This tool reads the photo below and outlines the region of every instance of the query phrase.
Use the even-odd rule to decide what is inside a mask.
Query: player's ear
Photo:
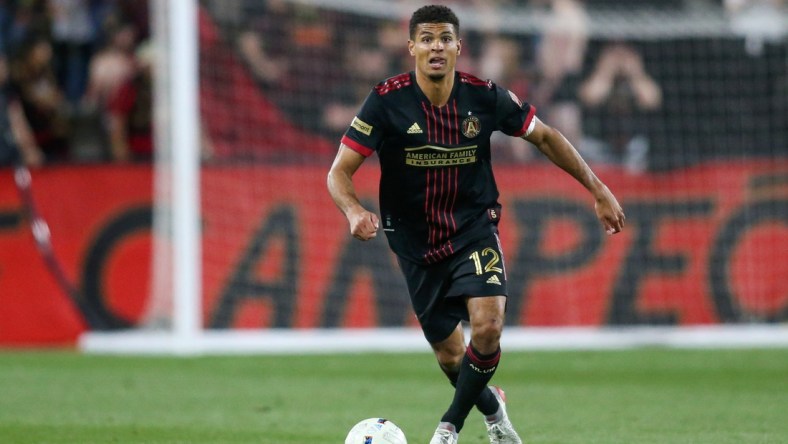
[[[457,51],[457,55],[460,55],[462,46],[462,39],[458,39],[457,42],[457,46],[458,50]]]
[[[414,52],[415,41],[409,39],[408,42],[408,50],[411,56],[415,55]]]

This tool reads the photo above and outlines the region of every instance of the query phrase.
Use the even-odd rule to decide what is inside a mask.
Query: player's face
[[[454,72],[457,57],[460,53],[461,47],[461,40],[457,37],[454,26],[448,23],[426,23],[417,25],[415,36],[415,40],[409,40],[409,50],[411,55],[415,57],[416,71],[434,80],[439,80]]]

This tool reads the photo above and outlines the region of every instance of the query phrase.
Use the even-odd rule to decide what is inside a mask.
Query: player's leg
[[[466,345],[462,327],[460,323],[461,319],[470,319],[466,298],[460,295],[467,294],[490,278],[478,276],[474,264],[463,257],[459,257],[452,261],[448,261],[430,266],[424,266],[399,259],[399,263],[407,282],[412,304],[426,339],[432,346],[440,366],[455,387],[460,379],[464,361],[469,349]],[[483,388],[476,392],[477,398],[468,410],[475,404],[488,420],[500,410],[498,398],[490,391]],[[442,422],[436,431],[431,443],[452,443],[457,441],[457,428],[452,424]],[[502,279],[496,281],[492,289],[505,289],[505,279],[502,275]],[[449,292],[457,296],[446,297]]]
[[[468,299],[468,307],[471,329],[471,339],[462,359],[456,385],[455,396],[451,405],[441,420],[441,426],[448,429],[447,424],[453,425],[455,433],[460,431],[475,399],[476,403],[486,395],[494,398],[496,402],[490,404],[489,410],[483,410],[488,434],[491,444],[522,444],[509,419],[506,410],[504,393],[500,388],[487,386],[497,367],[500,356],[500,340],[504,319],[506,300],[504,296],[471,298]],[[452,345],[456,351],[457,346],[456,341]]]
[[[446,340],[430,344],[434,352],[439,366],[449,380],[452,386],[456,387],[463,358],[465,356],[467,347],[465,341],[463,326],[459,324]],[[499,404],[498,400],[493,393],[487,390],[483,390],[475,403],[478,410],[488,418],[499,410]]]
[[[506,300],[505,296],[491,296],[489,297],[472,297],[467,299],[467,306],[470,319],[471,339],[463,354],[460,364],[453,401],[440,422],[453,424],[459,433],[471,409],[485,390],[497,367],[500,356],[500,350],[499,343],[503,325]],[[482,412],[488,415],[495,412]]]
[[[455,389],[455,394],[450,408],[442,418],[429,444],[452,444],[457,442],[459,432],[463,425],[465,418],[474,404],[484,413],[487,419],[500,410],[498,399],[491,391],[485,389],[487,378],[480,382],[480,390],[469,385],[469,379],[466,375],[468,364],[468,355],[474,349],[470,346],[466,346],[462,327],[459,323],[449,336],[445,339],[431,344],[440,367],[448,377]],[[458,407],[461,413],[456,417],[450,415],[454,413]],[[458,393],[465,393],[461,396],[462,402],[458,404]],[[475,400],[470,398],[474,396],[469,389],[476,392]]]

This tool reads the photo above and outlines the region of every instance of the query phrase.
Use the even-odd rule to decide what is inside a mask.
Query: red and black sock
[[[482,400],[484,404],[480,409],[484,415],[494,414],[497,410],[498,405],[497,401],[492,394],[486,387],[496,370],[501,354],[500,348],[493,353],[488,355],[481,354],[471,344],[467,348],[455,384],[455,393],[453,401],[441,421],[453,423],[459,432],[462,428],[465,420],[471,409],[478,401]],[[487,393],[493,398],[491,403],[488,398],[483,396],[483,392]]]
[[[480,412],[487,417],[493,416],[498,412],[499,404],[497,399],[490,390],[482,390],[478,398],[475,403],[475,405]],[[451,370],[441,367],[449,380],[452,386],[456,388],[459,374],[459,370]]]

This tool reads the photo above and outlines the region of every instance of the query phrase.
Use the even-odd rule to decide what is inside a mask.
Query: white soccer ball
[[[369,418],[361,421],[354,426],[349,432],[345,440],[345,444],[407,444],[406,438],[402,430],[392,422],[383,418]]]

